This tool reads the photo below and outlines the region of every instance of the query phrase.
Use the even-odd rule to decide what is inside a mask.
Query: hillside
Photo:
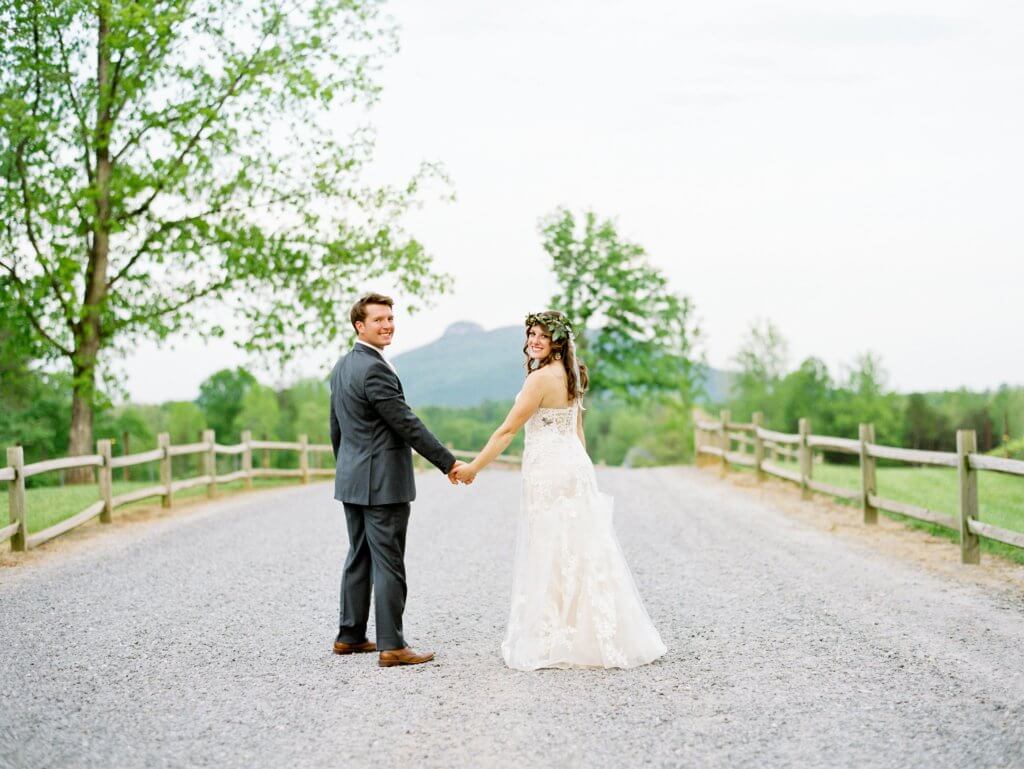
[[[413,406],[474,406],[487,401],[510,401],[518,391],[524,378],[523,357],[524,332],[520,326],[512,326],[486,330],[474,322],[461,321],[449,326],[438,340],[394,357],[393,361],[400,374],[408,402]],[[712,402],[723,399],[729,373],[708,368],[708,397]]]

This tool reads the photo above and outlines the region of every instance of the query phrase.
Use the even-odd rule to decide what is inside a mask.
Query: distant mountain
[[[521,326],[503,327],[487,331],[474,322],[460,321],[449,326],[438,340],[393,357],[393,362],[400,374],[407,401],[414,407],[427,406],[474,406],[486,401],[511,401],[520,388],[525,374],[523,348],[526,336]],[[715,402],[724,400],[730,376],[728,372],[708,368],[706,376],[707,401]]]
[[[394,357],[393,361],[401,378],[407,401],[414,407],[429,405],[446,406],[473,406],[489,400],[498,401],[512,400],[520,388],[525,374],[522,349],[526,337],[521,327],[505,327],[487,331],[477,324],[463,321],[450,325],[438,340]]]

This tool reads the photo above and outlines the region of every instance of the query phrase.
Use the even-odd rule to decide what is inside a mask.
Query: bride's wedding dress
[[[612,523],[613,499],[598,489],[594,468],[576,432],[579,401],[565,408],[540,408],[526,423],[522,470],[522,497],[513,575],[512,602],[506,636],[500,647],[507,666],[523,670],[551,667],[629,668],[648,663],[667,652],[645,609],[619,545]]]

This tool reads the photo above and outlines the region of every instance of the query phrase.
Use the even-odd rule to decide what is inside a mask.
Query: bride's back
[[[563,367],[549,364],[530,373],[528,377],[539,377],[543,385],[543,391],[540,407],[553,409],[566,408],[572,405],[568,393],[568,377]]]

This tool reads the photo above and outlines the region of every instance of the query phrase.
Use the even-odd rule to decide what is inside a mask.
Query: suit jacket
[[[379,352],[367,345],[356,343],[351,351],[339,359],[330,376],[331,397],[330,426],[332,446],[336,460],[335,499],[344,502],[363,505],[378,505],[411,502],[416,495],[411,448],[415,450],[443,472],[448,473],[457,460],[423,424],[406,403],[400,380]]]

